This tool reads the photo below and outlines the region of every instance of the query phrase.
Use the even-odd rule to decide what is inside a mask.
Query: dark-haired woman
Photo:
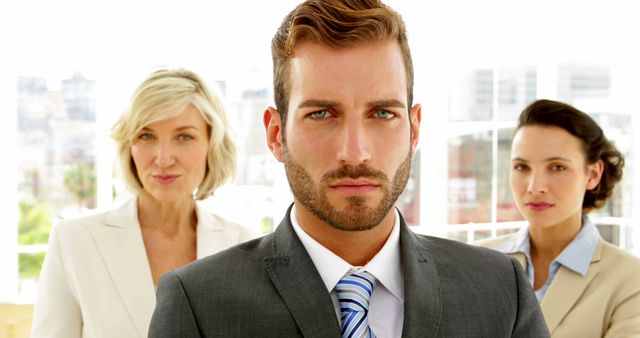
[[[523,265],[541,306],[552,337],[640,337],[640,259],[604,241],[588,215],[591,210],[601,207],[610,196],[615,185],[621,179],[624,162],[623,156],[605,136],[601,128],[586,114],[569,105],[556,101],[538,100],[527,107],[520,115],[512,143],[510,184],[517,207],[529,225],[514,234],[502,237],[483,244],[518,258]]]

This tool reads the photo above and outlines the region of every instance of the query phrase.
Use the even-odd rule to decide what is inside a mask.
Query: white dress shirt
[[[299,225],[296,215],[296,204],[291,210],[291,221],[294,230],[301,241],[317,269],[331,296],[339,323],[341,322],[339,304],[334,288],[340,279],[349,273],[356,271],[367,271],[378,279],[378,284],[374,290],[370,301],[368,318],[371,329],[378,338],[401,337],[404,314],[404,288],[399,241],[399,215],[396,209],[394,226],[390,235],[385,244],[375,256],[363,267],[353,266],[323,246],[305,232]]]

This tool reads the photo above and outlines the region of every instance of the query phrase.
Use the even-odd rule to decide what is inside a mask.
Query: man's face
[[[277,158],[284,163],[289,182],[299,207],[305,208],[318,219],[340,230],[368,230],[379,224],[390,212],[407,181],[413,156],[419,133],[420,106],[416,105],[410,112],[407,107],[406,73],[399,45],[395,42],[366,44],[348,48],[334,49],[311,41],[302,41],[295,47],[295,57],[290,60],[289,70],[290,84],[289,104],[286,125],[286,142],[282,142],[281,131],[268,133],[270,146]],[[269,118],[279,120],[277,112],[273,112]]]

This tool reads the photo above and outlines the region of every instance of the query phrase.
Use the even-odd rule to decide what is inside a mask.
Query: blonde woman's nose
[[[155,150],[156,154],[155,155],[155,163],[158,167],[163,168],[169,167],[175,164],[175,156],[173,147],[169,145],[158,145]]]

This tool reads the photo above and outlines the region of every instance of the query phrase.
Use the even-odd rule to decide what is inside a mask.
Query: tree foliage
[[[84,201],[94,196],[96,191],[96,174],[92,165],[81,162],[74,165],[65,173],[64,182],[65,189],[76,197],[79,205],[82,205]]]
[[[18,239],[19,245],[47,244],[52,223],[50,206],[46,203],[33,200],[23,200],[19,202]],[[19,269],[21,278],[38,278],[45,255],[44,251],[38,253],[21,253],[19,256]]]
[[[41,244],[47,244],[52,222],[50,206],[46,203],[33,200],[24,200],[19,202],[19,234],[18,241],[20,245]]]

